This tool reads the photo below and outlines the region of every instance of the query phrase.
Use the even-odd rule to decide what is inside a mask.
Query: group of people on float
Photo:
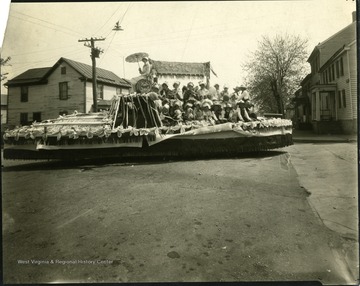
[[[239,86],[234,88],[234,92],[230,93],[228,85],[224,85],[223,89],[220,93],[219,85],[215,84],[213,90],[207,90],[205,82],[200,81],[196,87],[193,82],[189,82],[187,85],[180,88],[180,82],[174,81],[172,89],[166,81],[160,85],[152,77],[150,60],[147,56],[141,59],[144,64],[143,69],[139,68],[140,76],[131,80],[134,85],[140,78],[147,78],[153,83],[152,90],[148,95],[155,103],[161,118],[164,123],[168,123],[197,120],[200,121],[205,120],[215,124],[227,122],[250,121],[256,119],[256,115],[250,111],[253,105],[250,101],[249,94],[244,86]]]
[[[200,121],[204,120],[215,124],[227,122],[251,121],[257,118],[250,110],[254,106],[250,101],[249,94],[244,86],[235,87],[233,93],[230,93],[227,84],[220,93],[219,84],[214,84],[214,89],[209,91],[203,81],[200,81],[198,86],[194,86],[193,82],[189,82],[187,85],[180,88],[180,82],[176,81],[173,85],[172,90],[167,82],[162,83],[161,86],[154,84],[149,95],[154,102],[158,110],[163,121],[175,121],[179,122],[196,120]]]

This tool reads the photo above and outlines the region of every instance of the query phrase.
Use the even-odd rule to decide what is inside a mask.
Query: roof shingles
[[[19,75],[6,83],[6,85],[10,85],[8,86],[19,84],[27,84],[36,83],[40,82],[49,71],[52,67],[47,67],[43,68],[38,68],[30,69]]]
[[[46,82],[47,77],[64,61],[81,74],[85,78],[92,81],[92,66],[65,58],[60,58],[57,62],[53,67],[39,68],[30,69],[10,80],[5,84],[8,86],[31,84]],[[129,81],[121,78],[112,72],[101,68],[96,68],[97,76],[97,81],[100,82],[118,86],[126,87],[130,87],[131,85]]]
[[[117,75],[110,71],[100,68],[96,68],[97,78],[98,81],[100,82],[118,85],[125,86],[131,86],[130,82],[117,76]],[[92,66],[65,58],[61,58],[60,61],[63,60],[75,69],[82,75],[86,78],[88,79],[92,79]]]

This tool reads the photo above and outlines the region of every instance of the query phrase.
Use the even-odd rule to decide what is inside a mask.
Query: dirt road
[[[298,175],[292,164],[291,154],[284,151],[272,152],[253,158],[138,163],[90,164],[79,166],[66,166],[55,163],[22,164],[8,161],[3,169],[4,278],[6,283],[73,282],[153,282],[231,281],[318,280],[324,283],[342,284],[352,278],[343,276],[332,249],[341,249],[342,237],[324,225],[314,213],[307,199],[309,194],[299,182]]]

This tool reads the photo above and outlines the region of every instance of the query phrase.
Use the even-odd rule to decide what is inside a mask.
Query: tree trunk
[[[272,92],[277,105],[277,112],[280,114],[284,114],[284,108],[281,96],[279,92],[278,91],[278,85],[276,80],[275,80],[271,82]]]

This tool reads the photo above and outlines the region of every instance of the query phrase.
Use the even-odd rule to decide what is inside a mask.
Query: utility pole
[[[99,58],[100,53],[104,52],[100,48],[96,48],[95,46],[95,42],[98,41],[103,41],[106,39],[104,38],[95,38],[91,37],[90,39],[86,39],[78,40],[78,42],[88,42],[83,45],[90,48],[91,48],[92,69],[92,73],[93,81],[92,79],[93,95],[93,106],[94,112],[97,112],[97,91],[96,72],[96,58]],[[90,45],[87,43],[90,42]]]

